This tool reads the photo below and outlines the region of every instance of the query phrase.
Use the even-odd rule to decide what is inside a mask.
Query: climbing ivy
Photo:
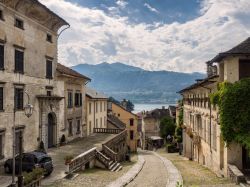
[[[250,150],[250,78],[246,78],[241,80],[234,83],[223,82],[218,85],[218,91],[210,95],[210,100],[212,104],[217,104],[219,107],[220,120],[221,130],[224,141],[228,144],[232,142],[236,142],[244,146]]]

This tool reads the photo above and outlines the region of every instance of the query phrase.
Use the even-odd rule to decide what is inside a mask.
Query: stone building
[[[142,118],[143,124],[144,122],[145,136],[149,138],[149,137],[154,136],[160,136],[160,121],[165,117],[170,117],[170,113],[169,110],[163,107],[160,109],[153,109],[155,110],[145,112]]]
[[[108,98],[104,95],[95,91],[95,90],[88,88],[86,90],[86,100],[85,104],[86,112],[86,116],[87,132],[87,136],[91,135],[94,131],[93,129],[96,128],[107,128],[107,102]]]
[[[116,117],[125,124],[126,124],[127,134],[128,135],[127,140],[127,144],[130,150],[130,151],[135,152],[137,151],[137,142],[139,138],[137,130],[138,122],[138,116],[135,114],[126,110],[125,108],[119,105],[112,102],[109,102],[109,113],[115,116]]]
[[[56,145],[59,141],[59,132],[64,121],[63,115],[60,111],[64,110],[63,101],[63,94],[60,87],[55,80],[55,75],[57,64],[57,49],[58,31],[63,26],[69,26],[69,24],[64,20],[37,1],[31,0],[13,0],[5,1],[1,0],[0,3],[0,153],[1,159],[12,156],[13,134],[16,135],[15,141],[16,153],[18,153],[19,139],[19,135],[23,134],[23,145],[24,151],[30,151],[38,148],[39,143],[43,141],[46,148],[51,145]],[[24,107],[29,101],[34,107],[33,115],[28,119],[24,113]]]
[[[62,86],[63,84],[64,106],[64,125],[61,130],[60,128],[60,133],[64,135],[66,138],[67,142],[80,137],[86,137],[87,135],[87,128],[85,120],[86,119],[85,114],[86,113],[84,109],[85,109],[84,105],[85,101],[86,87],[85,85],[91,80],[87,77],[63,65],[59,63],[57,65],[57,72],[56,76],[58,83]]]
[[[234,165],[243,172],[250,169],[250,157],[249,151],[239,144],[235,143],[232,143],[226,146],[222,138],[219,120],[219,111],[217,106],[210,104],[209,94],[210,94],[217,90],[217,85],[219,82],[226,81],[233,83],[245,77],[250,77],[250,38],[249,38],[230,50],[219,54],[207,63],[208,67],[208,77],[198,81],[194,84],[180,91],[183,97],[184,120],[183,143],[183,155],[210,168],[219,175],[228,176],[228,168],[229,164]]]

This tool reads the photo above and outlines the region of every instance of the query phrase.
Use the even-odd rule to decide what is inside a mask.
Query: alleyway
[[[161,160],[151,152],[144,152],[140,153],[142,154],[145,160],[145,164],[143,167],[143,168],[136,178],[130,183],[126,186],[131,187],[150,187],[154,186],[161,187],[166,186],[168,179],[166,168]]]

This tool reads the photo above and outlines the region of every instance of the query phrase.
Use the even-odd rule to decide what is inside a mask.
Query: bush
[[[72,155],[68,155],[64,157],[65,163],[66,164],[67,164],[75,157]]]
[[[179,150],[176,146],[172,144],[168,144],[166,147],[168,153],[174,153],[179,152]]]
[[[162,138],[167,139],[165,138],[169,135],[173,136],[174,135],[176,126],[173,119],[169,117],[166,117],[162,119],[160,123],[160,133]]]
[[[24,179],[24,185],[27,185],[40,178],[44,175],[44,169],[40,168],[36,168],[34,169],[33,170],[33,171],[28,173],[26,172],[23,173]]]

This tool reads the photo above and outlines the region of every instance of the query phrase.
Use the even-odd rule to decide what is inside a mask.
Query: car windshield
[[[41,158],[42,159],[38,162],[40,163],[44,163],[52,161],[51,160],[51,158],[49,157],[45,157]]]

